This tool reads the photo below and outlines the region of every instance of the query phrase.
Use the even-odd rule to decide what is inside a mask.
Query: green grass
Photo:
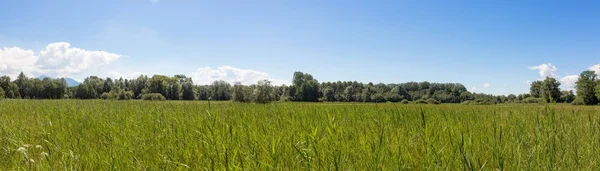
[[[0,104],[0,170],[214,170],[426,170],[493,170],[594,170],[600,167],[600,108],[563,105],[499,105],[491,106],[372,104],[346,103],[302,103],[242,104],[226,102],[213,103],[210,110],[206,102],[177,102],[56,100],[52,101],[20,100],[2,100]]]

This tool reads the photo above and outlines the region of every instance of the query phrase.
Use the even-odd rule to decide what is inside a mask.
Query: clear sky
[[[140,74],[185,74],[192,77],[198,85],[217,79],[242,82],[248,84],[265,78],[288,84],[294,71],[303,71],[311,74],[320,81],[349,81],[394,83],[411,81],[454,82],[462,83],[475,92],[496,94],[523,93],[528,91],[528,82],[547,76],[557,77],[563,84],[563,88],[571,88],[576,75],[592,67],[599,72],[600,54],[600,1],[594,1],[411,1],[330,1],[286,0],[258,1],[142,0],[3,0],[0,5],[0,74],[15,76],[22,71],[31,76],[71,77],[80,80],[90,75],[105,77],[134,77]]]

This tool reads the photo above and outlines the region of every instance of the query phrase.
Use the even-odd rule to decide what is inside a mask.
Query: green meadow
[[[287,102],[264,104],[221,102],[211,102],[210,109],[207,101],[134,101],[70,100],[1,100],[0,105],[0,170],[595,170],[600,167],[600,107],[561,105],[463,105],[455,104],[427,105],[388,103],[313,103]]]

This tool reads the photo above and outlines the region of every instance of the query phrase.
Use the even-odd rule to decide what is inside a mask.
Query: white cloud
[[[536,66],[529,67],[530,70],[538,70],[538,71],[540,75],[541,79],[543,79],[547,77],[556,78],[556,74],[555,73],[558,69],[550,63],[546,64],[543,64]]]
[[[30,75],[40,73],[36,65],[36,61],[38,60],[37,56],[34,56],[34,52],[30,50],[27,50],[16,47],[10,48],[4,48],[0,49],[0,75],[7,75],[14,79],[20,72],[24,72],[26,74]]]
[[[471,90],[471,92],[473,92],[477,91],[477,88],[476,87],[472,87]]]
[[[488,83],[486,83],[482,86],[486,89],[488,89],[491,85]]]
[[[596,74],[600,75],[600,64],[595,64],[597,65],[594,65],[588,68],[590,70],[595,71]]]
[[[230,83],[239,82],[246,85],[256,84],[260,80],[267,79],[271,81],[273,85],[280,85],[284,84],[289,85],[290,81],[286,80],[276,79],[272,78],[266,73],[258,71],[243,69],[236,68],[229,66],[222,66],[215,69],[208,67],[200,68],[196,71],[191,73],[191,77],[195,84],[203,85],[207,85],[217,80],[222,80],[226,81]]]
[[[568,90],[573,90],[575,86],[576,81],[577,81],[579,76],[577,75],[570,75],[562,78],[560,80],[561,85],[565,87]]]
[[[146,75],[145,73],[139,72],[134,72],[126,74],[123,74],[119,72],[114,72],[108,72],[108,76],[111,78],[116,79],[122,78],[127,79],[133,79],[137,78],[141,75]]]
[[[72,74],[78,74],[88,69],[108,64],[119,59],[121,55],[111,53],[104,51],[90,51],[78,48],[70,47],[70,44],[66,42],[60,42],[58,43],[52,43],[39,53],[39,59],[37,63],[47,74],[59,77],[63,77]]]
[[[54,77],[65,77],[71,74],[77,74],[93,68],[108,64],[119,59],[122,55],[107,52],[105,51],[90,51],[83,49],[72,47],[66,42],[50,43],[41,51],[37,55],[31,50],[25,50],[17,47],[0,49],[0,74],[7,75],[14,77],[22,71],[27,75],[32,76],[37,76],[42,74]]]

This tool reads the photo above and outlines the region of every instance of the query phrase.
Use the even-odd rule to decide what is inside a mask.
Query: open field
[[[26,169],[31,170],[156,170],[160,169],[175,170],[269,170],[371,170],[426,169],[439,170],[478,169],[523,170],[594,170],[600,167],[600,107],[593,107],[562,105],[493,105],[489,106],[443,105],[364,104],[352,103],[300,103],[242,104],[226,102],[213,103],[210,110],[206,102],[173,102],[74,100],[2,100],[0,104],[0,170]]]

